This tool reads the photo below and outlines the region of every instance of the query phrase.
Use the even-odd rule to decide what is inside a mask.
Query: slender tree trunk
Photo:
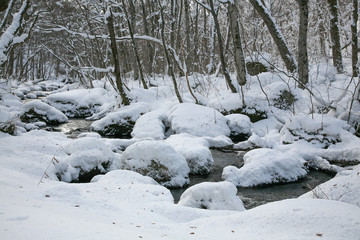
[[[266,25],[280,53],[281,57],[285,64],[287,69],[289,72],[293,72],[297,69],[297,65],[294,58],[292,53],[288,47],[286,41],[271,15],[267,8],[263,5],[263,3],[258,0],[249,0]]]
[[[234,85],[232,84],[230,76],[225,59],[224,50],[224,46],[221,34],[221,31],[217,16],[217,13],[214,6],[213,0],[209,0],[209,4],[211,9],[211,13],[213,17],[214,22],[217,35],[218,38],[219,50],[220,57],[223,73],[225,77],[226,82],[230,89],[233,93],[236,93],[237,91]]]
[[[239,12],[237,8],[234,4],[230,3],[228,5],[228,9],[230,25],[234,48],[234,54],[235,66],[237,74],[237,79],[238,83],[242,86],[246,84],[246,65],[241,41],[240,26],[239,22],[240,16]]]
[[[146,41],[147,51],[148,62],[146,65],[148,74],[152,74],[153,70],[152,68],[153,64],[153,56],[154,58],[153,48],[150,42],[148,41]],[[150,36],[149,28],[148,25],[146,16],[147,16],[144,0],[141,0],[142,12],[143,25],[144,29],[145,35]]]
[[[328,0],[330,11],[331,16],[330,17],[330,31],[332,42],[332,53],[333,63],[336,68],[338,73],[342,73],[343,71],[343,66],[341,49],[340,36],[339,24],[338,13],[338,5],[337,0]]]
[[[164,32],[165,28],[164,13],[163,7],[161,1],[162,0],[158,0],[158,2],[160,9],[160,14],[161,18],[160,19],[161,24],[160,32],[162,40],[165,55],[168,65],[168,70],[172,78],[173,83],[176,96],[177,96],[179,102],[182,103],[183,103],[183,101],[180,94],[178,90],[175,74],[174,73],[173,64],[168,51],[166,42],[165,38],[165,34]]]
[[[353,4],[352,21],[351,25],[352,39],[352,69],[353,75],[354,77],[358,77],[359,73],[358,62],[358,39],[357,32],[358,12],[358,0],[353,0]]]
[[[111,10],[109,7],[108,11],[110,12],[106,20],[107,21],[107,25],[110,37],[111,45],[111,49],[114,62],[114,70],[116,81],[117,88],[121,97],[122,101],[122,104],[127,105],[131,104],[124,90],[120,72],[120,65],[117,48],[116,44],[116,40],[114,28],[113,19],[113,15]]]
[[[191,42],[190,38],[191,34],[190,23],[190,7],[189,0],[184,0],[184,10],[185,20],[186,44],[186,62],[185,60],[188,70],[188,72],[191,73],[193,69],[192,64],[192,58],[193,54],[191,54]]]
[[[309,69],[308,71],[309,65],[308,60],[307,43],[308,21],[309,10],[308,7],[308,0],[296,0],[299,6],[300,14],[300,24],[299,28],[298,47],[298,71],[299,79],[300,83],[301,83],[299,87],[303,89],[308,82],[309,78]]]
[[[145,81],[143,72],[142,65],[140,59],[136,42],[134,38],[134,34],[133,29],[134,25],[131,21],[135,19],[131,18],[130,20],[129,15],[126,9],[126,5],[124,0],[122,0],[123,4],[123,10],[125,14],[125,16],[127,20],[129,31],[131,39],[132,46],[136,61],[138,70],[139,70],[140,79],[143,85],[144,89],[148,89],[148,87]],[[134,71],[135,73],[135,68]],[[132,2],[131,0],[130,2]]]

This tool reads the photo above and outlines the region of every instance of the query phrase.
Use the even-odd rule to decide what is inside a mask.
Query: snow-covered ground
[[[117,239],[333,239],[358,240],[360,235],[360,166],[344,167],[333,165],[338,162],[343,165],[360,163],[360,139],[354,135],[353,123],[357,121],[359,105],[357,100],[351,104],[354,87],[349,77],[324,70],[333,68],[323,64],[319,66],[312,66],[310,88],[314,95],[294,87],[290,79],[278,73],[261,73],[259,78],[266,95],[262,92],[257,77],[250,77],[245,89],[246,108],[238,112],[242,102],[240,94],[230,93],[222,77],[193,75],[189,77],[195,87],[195,80],[202,84],[202,89],[193,89],[202,105],[195,105],[183,79],[179,79],[179,87],[185,103],[179,104],[169,83],[160,79],[154,82],[160,86],[146,90],[133,86],[129,95],[133,101],[129,107],[120,107],[113,90],[99,88],[91,89],[76,89],[75,85],[67,86],[57,81],[47,81],[39,85],[14,83],[9,94],[9,86],[0,86],[0,128],[9,130],[11,134],[0,132],[0,239]],[[248,210],[243,209],[241,200],[237,197],[235,185],[248,186],[294,181],[306,176],[309,167],[337,173],[336,177],[314,189],[300,198],[270,203]],[[104,130],[111,132],[111,124],[126,123],[132,139],[106,139],[95,133],[83,133],[76,139],[69,139],[64,134],[41,130],[47,123],[38,119],[33,123],[21,122],[19,116],[30,106],[36,106],[44,116],[64,119],[82,114],[93,120],[92,129],[100,132]],[[213,161],[209,147],[231,148],[241,151],[246,150],[244,166],[237,168],[233,166],[226,167],[223,172],[225,182],[200,184],[188,189],[181,198],[180,204],[175,204],[170,191],[163,186],[181,186],[187,183],[189,172],[207,174]],[[41,102],[24,104],[20,98],[32,99],[43,95],[42,90],[53,91]],[[230,138],[234,133],[251,136],[248,140],[235,144]],[[252,120],[255,115],[267,118],[251,124],[248,117],[241,114],[248,114]],[[67,183],[81,179],[93,179],[88,183]],[[331,109],[328,113],[321,112],[326,108]],[[100,81],[94,86],[103,86]]]

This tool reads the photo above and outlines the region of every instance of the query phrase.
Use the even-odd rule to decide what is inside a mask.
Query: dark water
[[[52,128],[48,130],[50,130],[64,133],[65,134],[70,138],[77,138],[78,135],[82,133],[90,132],[90,125],[91,125],[93,121],[88,121],[82,118],[69,118],[68,122],[66,123],[61,124],[58,126],[50,127]]]
[[[268,185],[264,186],[247,188],[238,187],[238,195],[243,201],[246,209],[248,209],[270,202],[282,200],[284,199],[295,198],[309,191],[318,185],[333,178],[333,175],[318,171],[310,171],[306,177],[296,182],[290,183]],[[190,185],[183,188],[173,189],[169,190],[171,191],[176,203],[178,202],[182,193],[189,187],[202,182],[216,182],[221,181],[222,169],[226,166],[232,165],[238,167],[242,166],[243,162],[242,155],[238,156],[237,153],[231,152],[224,152],[217,150],[212,150],[214,161],[211,174],[206,176],[190,176]]]
[[[246,209],[248,209],[270,202],[291,198],[295,198],[309,191],[318,185],[334,177],[332,175],[318,171],[310,171],[306,177],[296,182],[291,183],[277,184],[256,187],[246,188],[238,187],[238,194],[244,203]],[[228,151],[226,152],[218,150],[212,150],[213,160],[214,158],[214,164],[211,169],[212,173],[206,176],[190,175],[190,185],[184,188],[170,189],[176,203],[178,202],[182,193],[189,187],[202,182],[215,182],[222,181],[221,177],[223,168],[230,165],[240,167],[243,165],[243,154],[239,154],[235,152]],[[73,119],[68,122],[52,128],[52,130],[62,132],[70,138],[76,138],[80,133],[89,132],[92,121],[88,121],[84,119]]]

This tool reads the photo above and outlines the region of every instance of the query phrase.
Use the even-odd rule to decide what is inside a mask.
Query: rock
[[[190,169],[190,173],[193,174],[205,175],[210,173],[212,166],[214,162],[211,152],[209,148],[209,143],[204,139],[186,134],[177,134],[175,135],[171,135],[168,139],[164,140],[186,159]]]
[[[34,100],[23,105],[22,110],[20,116],[21,121],[28,123],[38,122],[41,121],[51,125],[56,125],[62,123],[64,123],[68,121],[68,119],[62,112],[51,106],[39,100]]]
[[[204,136],[215,137],[222,135],[229,136],[230,134],[230,130],[227,124],[227,119],[219,112],[215,109],[203,106],[190,103],[182,103],[184,104],[179,104],[174,107],[169,115],[169,121],[171,125],[171,131],[176,134],[185,133],[200,137]]]
[[[104,136],[110,136],[122,138],[124,137],[128,138],[131,137],[131,133],[136,121],[140,116],[149,111],[150,105],[146,103],[135,103],[130,106],[126,106],[121,108],[117,111],[109,114],[105,117],[92,123],[91,130],[95,131]]]
[[[227,181],[231,182],[240,187],[248,187],[267,184],[295,181],[306,176],[307,172],[305,169],[305,160],[296,155],[292,156],[274,149],[256,149],[250,151],[244,155],[244,165],[239,169],[233,166],[225,167],[222,174],[222,178]]]
[[[142,139],[151,138],[155,140],[163,140],[165,137],[166,126],[169,125],[166,115],[161,111],[153,111],[146,113],[143,115],[137,120],[135,125],[131,134],[132,137],[138,139]]]
[[[178,153],[168,144],[163,141],[148,140],[146,141],[137,142],[127,148],[121,156],[120,159],[123,169],[135,171],[143,175],[151,177],[160,184],[167,187],[181,187],[189,183],[188,175],[190,170],[184,157]]]
[[[206,209],[213,210],[226,210],[243,211],[245,210],[244,205],[241,199],[237,195],[237,189],[233,183],[227,182],[202,182],[204,183],[197,184],[189,188],[182,194],[178,203],[180,205],[196,208]]]
[[[228,120],[228,125],[231,131],[230,137],[233,141],[237,141],[237,142],[246,140],[251,136],[251,132],[252,124],[249,117],[243,114],[232,114],[225,116],[229,121]]]

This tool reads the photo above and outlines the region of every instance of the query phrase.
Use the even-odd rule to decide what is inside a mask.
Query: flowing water
[[[269,202],[291,198],[295,198],[309,191],[318,185],[334,177],[332,175],[318,171],[311,170],[306,177],[296,182],[290,183],[276,184],[246,188],[238,187],[238,194],[244,203],[246,210]],[[222,181],[221,177],[223,168],[230,165],[240,167],[243,165],[243,159],[242,155],[232,151],[228,151],[212,150],[212,153],[214,161],[212,168],[211,174],[205,176],[193,175],[190,176],[190,185],[182,188],[170,189],[176,203],[178,202],[182,193],[189,187],[202,182],[215,182]],[[53,127],[49,130],[64,132],[69,138],[76,138],[81,133],[88,132],[92,121],[87,121],[84,119],[69,119],[69,122]]]
[[[297,197],[309,191],[318,185],[333,178],[335,176],[319,171],[310,171],[306,177],[296,182],[290,183],[274,184],[256,187],[242,188],[244,187],[238,187],[238,195],[243,201],[246,209],[248,209],[270,202]],[[238,167],[243,166],[243,160],[242,155],[234,152],[225,152],[217,150],[212,150],[213,160],[214,158],[214,164],[212,167],[212,173],[206,176],[190,176],[190,185],[183,188],[171,189],[173,195],[176,203],[178,202],[182,193],[189,187],[202,182],[215,182],[222,181],[221,177],[223,168],[230,165]]]

